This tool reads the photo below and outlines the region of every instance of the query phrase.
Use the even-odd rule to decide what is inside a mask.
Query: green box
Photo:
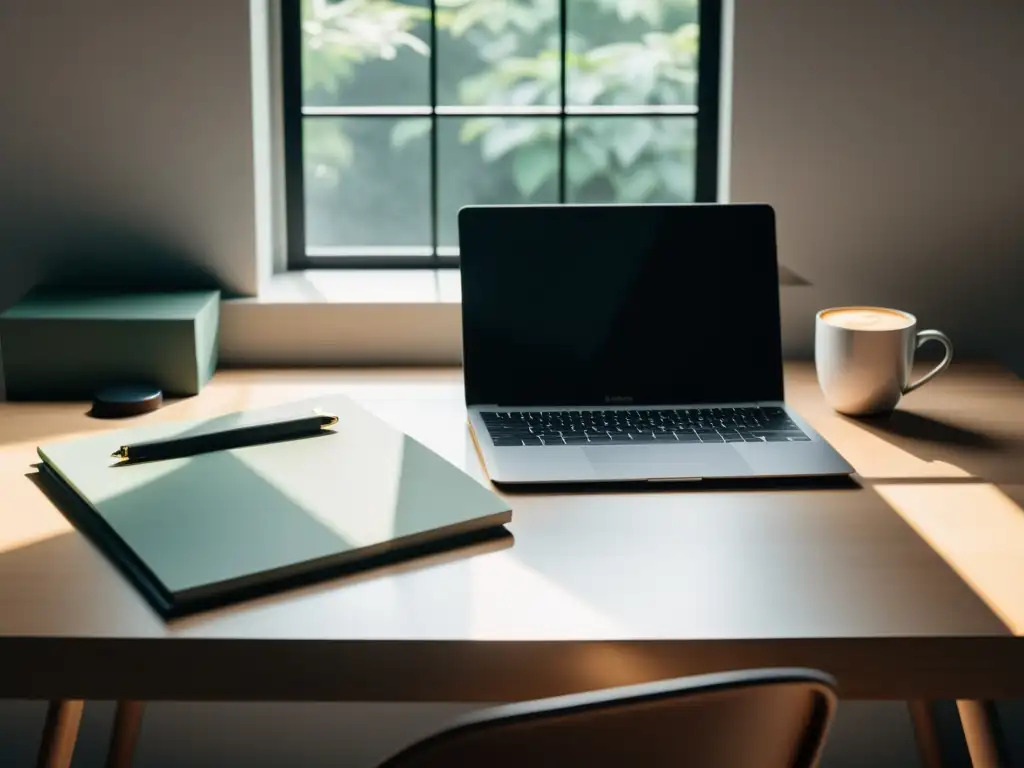
[[[8,399],[17,400],[90,399],[101,386],[122,383],[146,383],[158,386],[169,396],[195,395],[211,377],[216,367],[220,293],[216,291],[195,292],[111,294],[33,293],[0,315],[0,347]]]

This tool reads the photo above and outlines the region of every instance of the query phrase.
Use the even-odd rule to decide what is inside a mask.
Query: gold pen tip
[[[336,415],[327,412],[318,407],[313,409],[317,415],[330,420],[320,425],[322,430],[333,426],[338,423],[339,419]]]

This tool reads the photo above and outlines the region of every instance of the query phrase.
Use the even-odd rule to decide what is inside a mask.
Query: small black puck
[[[138,384],[107,386],[95,394],[90,415],[99,418],[119,418],[138,415],[157,410],[162,405],[163,395],[160,388],[153,386]]]

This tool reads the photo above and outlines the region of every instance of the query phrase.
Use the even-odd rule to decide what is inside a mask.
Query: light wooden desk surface
[[[85,404],[0,403],[0,696],[27,698],[297,700],[511,700],[708,671],[764,665],[813,665],[835,674],[845,696],[863,698],[994,698],[1024,693],[1024,559],[1024,383],[996,366],[959,364],[906,400],[892,420],[867,424],[839,417],[824,406],[807,363],[787,367],[787,399],[856,467],[856,488],[511,494],[514,540],[471,557],[459,554],[330,582],[173,622],[164,623],[96,549],[54,508],[33,480],[37,443],[122,425],[87,418]],[[177,402],[139,420],[186,419],[342,391],[479,478],[485,478],[466,426],[459,370],[299,370],[221,372],[200,396]]]

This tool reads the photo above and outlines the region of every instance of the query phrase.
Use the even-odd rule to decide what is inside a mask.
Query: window
[[[458,264],[457,210],[467,204],[585,202],[708,202],[716,199],[720,0],[284,0],[285,149],[290,268],[375,266],[432,267]]]

